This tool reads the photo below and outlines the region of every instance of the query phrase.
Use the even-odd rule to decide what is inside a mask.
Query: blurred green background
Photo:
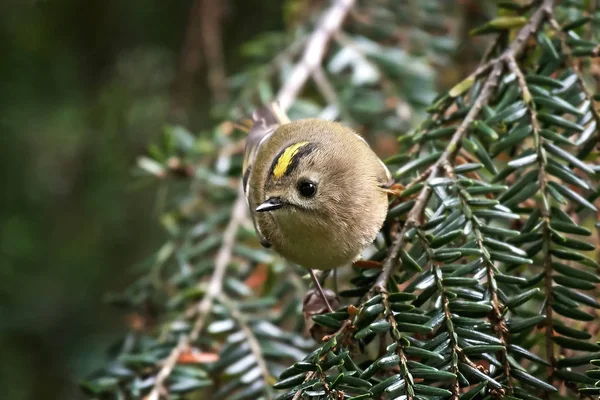
[[[0,13],[0,173],[3,187],[0,197],[0,381],[3,399],[81,399],[76,380],[105,363],[105,348],[128,328],[123,314],[103,303],[103,294],[124,288],[137,275],[133,266],[158,247],[164,235],[156,219],[154,187],[139,187],[131,172],[137,156],[144,153],[149,142],[159,136],[168,118],[172,89],[193,2],[180,0],[89,0],[6,0]],[[226,2],[223,21],[223,43],[227,73],[236,72],[241,42],[263,31],[283,28],[283,13],[280,0],[239,0]],[[188,127],[193,131],[215,124],[208,118],[210,101],[205,67],[202,63],[195,76]]]

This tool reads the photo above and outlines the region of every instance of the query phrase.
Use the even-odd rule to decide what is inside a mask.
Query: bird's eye
[[[298,192],[304,197],[309,198],[314,196],[316,192],[317,188],[316,184],[313,182],[305,180],[303,180],[298,183],[297,188]]]

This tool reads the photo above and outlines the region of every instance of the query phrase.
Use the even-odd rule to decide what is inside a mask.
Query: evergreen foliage
[[[146,173],[168,182],[168,205],[162,221],[171,237],[149,262],[149,272],[122,295],[111,298],[115,303],[139,311],[151,328],[129,334],[116,349],[113,363],[81,385],[93,398],[114,398],[301,399],[549,399],[592,398],[600,393],[600,345],[596,344],[598,303],[597,219],[599,114],[587,71],[598,52],[597,36],[598,16],[589,2],[541,0],[528,3],[498,2],[498,17],[471,31],[472,35],[495,34],[492,45],[477,69],[446,93],[433,98],[434,77],[425,59],[382,44],[406,20],[405,2],[354,5],[356,14],[367,15],[368,23],[350,18],[315,71],[312,97],[295,100],[290,112],[292,118],[319,115],[361,125],[368,132],[400,130],[417,117],[422,121],[414,132],[399,137],[400,152],[386,161],[398,182],[399,194],[392,198],[388,218],[369,260],[383,264],[381,269],[355,269],[342,277],[341,305],[335,312],[313,315],[315,343],[303,334],[308,320],[301,307],[308,282],[272,253],[258,247],[239,189],[241,134],[228,122],[214,129],[212,140],[196,138],[179,127],[166,131],[164,145],[155,147],[139,164]],[[274,87],[284,85],[298,53],[318,21],[302,27],[292,36],[270,34],[246,45],[246,49],[261,65],[231,79],[238,101],[227,106],[236,118],[246,114],[253,104],[275,100]],[[448,42],[428,31],[432,20],[444,18],[444,1],[418,6],[429,23],[422,28],[422,54],[443,58]],[[265,65],[262,59],[275,53],[277,58]]]

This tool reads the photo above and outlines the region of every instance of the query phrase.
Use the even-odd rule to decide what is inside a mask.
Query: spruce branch
[[[244,315],[240,312],[238,308],[227,296],[220,294],[218,297],[219,302],[225,306],[229,312],[232,318],[236,321],[238,325],[244,333],[250,349],[261,372],[265,384],[270,386],[273,382],[273,378],[268,368],[262,349],[261,345],[256,336],[250,327]],[[264,390],[267,399],[271,399],[270,393],[266,390],[267,388],[265,385]]]
[[[543,224],[542,226],[544,281],[545,297],[546,299],[544,308],[545,318],[544,322],[546,355],[547,360],[550,365],[547,375],[548,384],[552,385],[553,381],[553,372],[555,368],[556,360],[554,355],[553,328],[553,306],[552,284],[553,280],[552,275],[553,270],[552,265],[552,259],[550,245],[551,241],[550,218],[551,214],[550,205],[550,201],[547,195],[547,186],[549,178],[546,171],[547,160],[543,144],[545,140],[540,134],[540,126],[535,107],[533,103],[532,97],[526,84],[525,78],[515,59],[511,58],[508,63],[509,68],[516,76],[521,95],[527,107],[533,131],[535,151],[537,155],[539,189],[542,199],[542,205],[541,212]]]
[[[392,337],[398,344],[396,352],[399,358],[400,372],[405,382],[406,388],[406,400],[413,400],[414,398],[413,378],[409,371],[407,363],[408,360],[404,351],[403,345],[399,343],[402,338],[402,336],[397,327],[397,323],[394,317],[388,297],[386,293],[382,293],[382,302],[384,306],[384,316],[390,324]]]
[[[550,25],[559,38],[566,57],[565,63],[572,69],[576,76],[578,85],[579,85],[587,101],[589,101],[592,114],[596,123],[596,131],[600,126],[600,112],[595,105],[596,102],[593,97],[593,94],[588,87],[586,83],[580,68],[573,54],[573,51],[568,43],[567,38],[568,38],[567,33],[563,31],[556,19],[551,16],[549,18]],[[590,3],[596,3],[594,0]]]
[[[507,61],[519,57],[527,45],[527,40],[540,29],[546,18],[552,15],[553,0],[543,0],[527,22],[502,54],[489,62],[491,67],[488,74],[483,73],[480,78],[485,80],[481,90],[474,100],[468,113],[459,126],[449,142],[445,150],[433,166],[424,186],[407,217],[406,222],[390,248],[384,261],[382,270],[373,287],[373,291],[385,291],[389,280],[398,266],[398,254],[405,244],[405,234],[412,228],[419,225],[432,191],[429,183],[443,174],[443,165],[448,164],[453,165],[455,156],[460,150],[462,140],[465,136],[471,123],[475,121],[483,107],[488,104],[494,94]],[[489,68],[482,68],[483,72]]]
[[[508,343],[506,336],[507,330],[506,322],[503,315],[503,308],[506,306],[499,300],[497,283],[495,277],[495,267],[494,263],[490,258],[489,253],[483,242],[484,235],[479,228],[479,224],[475,220],[472,214],[467,218],[471,223],[476,245],[481,252],[481,256],[485,266],[486,276],[492,309],[492,315],[490,322],[492,326],[492,330],[504,348],[500,353],[499,361],[503,364],[504,374],[507,380],[509,394],[512,394],[513,389],[510,372],[510,366],[506,347]],[[463,207],[471,208],[467,200],[471,197],[464,189],[457,184],[459,198]],[[449,301],[444,294],[444,311],[447,320],[451,325],[450,312],[448,306]],[[451,177],[456,183],[456,177],[453,170],[447,167],[447,175]],[[462,350],[459,346],[455,344],[459,354],[462,354]],[[439,273],[441,278],[441,271]]]
[[[449,300],[442,282],[442,272],[439,266],[433,259],[433,251],[429,245],[429,241],[421,230],[417,230],[417,235],[424,247],[431,266],[437,287],[441,297],[442,313],[443,311],[447,332],[448,330],[450,341],[450,348],[452,353],[451,360],[451,372],[457,376],[453,380],[451,387],[452,396],[450,400],[459,400],[460,388],[458,377],[459,373],[458,364],[458,360],[461,356],[466,357],[462,352],[462,350],[457,342],[449,304],[451,300]]]
[[[222,244],[216,256],[213,273],[209,282],[206,294],[196,307],[196,315],[193,327],[189,334],[184,334],[180,337],[177,345],[171,352],[167,358],[161,363],[162,367],[156,376],[154,386],[146,400],[159,400],[165,390],[164,384],[171,374],[182,354],[196,341],[203,330],[215,300],[222,290],[224,276],[232,256],[233,247],[235,243],[235,239],[238,229],[246,217],[247,206],[244,194],[240,185],[237,198],[233,206],[232,211],[231,218],[223,234],[223,239]]]

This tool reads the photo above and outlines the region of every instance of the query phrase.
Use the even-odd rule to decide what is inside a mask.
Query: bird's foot
[[[368,300],[374,297],[379,294],[382,294],[387,295],[388,293],[387,289],[382,284],[376,283],[375,285],[371,287],[371,288],[364,299]]]
[[[397,197],[401,196],[405,189],[405,188],[402,184],[398,183],[393,183],[390,187],[385,189],[386,192],[391,195]]]
[[[352,265],[355,267],[363,269],[373,269],[380,268],[382,267],[382,263],[377,261],[365,260],[356,260],[358,261],[354,261]]]

